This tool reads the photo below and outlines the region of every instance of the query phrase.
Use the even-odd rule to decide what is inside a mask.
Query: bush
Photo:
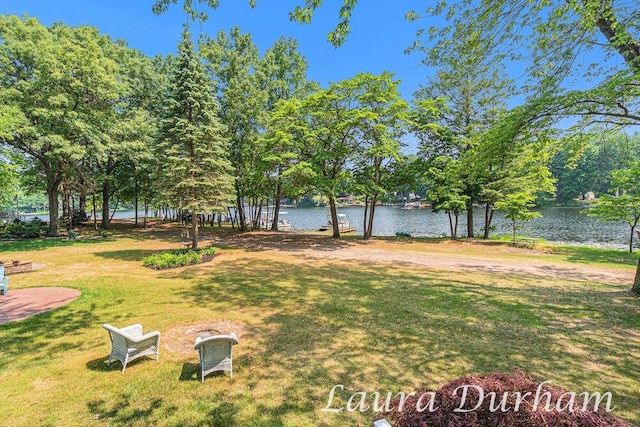
[[[195,250],[183,249],[164,252],[146,257],[143,260],[143,265],[157,270],[191,265],[201,263],[212,257],[215,254],[216,248],[211,247]]]
[[[37,217],[35,217],[26,222],[16,220],[10,223],[0,225],[0,238],[36,238],[46,233],[48,225]]]

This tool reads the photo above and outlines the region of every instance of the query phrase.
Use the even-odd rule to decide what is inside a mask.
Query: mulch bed
[[[433,393],[433,405],[429,407],[430,397],[426,397],[419,402],[420,397],[428,391],[418,391],[415,396],[405,399],[403,410],[398,412],[400,398],[394,398],[390,406],[391,411],[379,414],[377,419],[386,419],[393,427],[580,427],[633,427],[632,425],[613,416],[606,412],[606,397],[602,400],[596,413],[593,403],[595,399],[591,399],[585,411],[583,407],[585,398],[580,396],[584,391],[574,392],[575,404],[571,407],[569,403],[571,394],[559,387],[537,381],[522,371],[518,370],[512,373],[497,373],[481,376],[470,376],[459,378],[442,386]],[[468,386],[464,403],[462,399],[464,386]],[[490,397],[492,392],[497,396],[492,404]],[[502,407],[503,396],[507,396]],[[612,409],[616,405],[612,402]],[[545,392],[551,397],[546,397]]]

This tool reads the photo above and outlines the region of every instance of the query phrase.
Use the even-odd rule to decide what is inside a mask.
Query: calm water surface
[[[519,222],[518,234],[542,238],[550,242],[577,245],[588,245],[626,249],[628,245],[628,240],[630,229],[626,222],[603,222],[585,215],[585,209],[555,207],[538,209],[541,217],[525,222]],[[435,213],[428,209],[413,209],[407,210],[394,207],[376,207],[373,234],[377,236],[392,236],[399,231],[407,232],[416,237],[440,237],[449,235],[449,225],[446,213]],[[282,216],[290,221],[294,230],[312,231],[317,229],[328,220],[329,208],[294,208],[288,207],[281,210],[287,213]],[[344,207],[337,211],[346,215],[352,226],[357,227],[357,233],[362,233],[364,207]],[[495,212],[493,223],[496,229],[491,235],[511,234],[511,222],[503,217],[502,212]],[[484,209],[475,209],[474,214],[474,230],[476,235],[481,234],[484,220]],[[458,235],[466,235],[466,214],[459,218]],[[115,218],[134,218],[134,210],[116,211]],[[138,217],[142,219],[144,212],[140,212]],[[49,220],[46,215],[40,219]]]
[[[516,223],[520,227],[518,234],[542,238],[550,242],[579,245],[592,245],[625,249],[627,245],[630,228],[626,222],[603,222],[587,216],[584,209],[555,207],[538,209],[541,217],[525,222]],[[405,231],[416,237],[439,237],[449,235],[449,224],[447,215],[443,212],[435,213],[428,209],[413,209],[407,210],[394,207],[376,207],[373,235],[382,236],[391,236],[400,231]],[[301,230],[317,230],[327,219],[329,208],[288,208],[283,208],[294,229]],[[346,214],[352,225],[356,225],[358,233],[362,233],[364,208],[360,207],[339,208],[338,213]],[[493,222],[496,229],[491,235],[511,234],[511,221],[505,218],[501,212],[495,212]],[[484,209],[475,209],[474,214],[474,232],[479,235],[484,224]],[[458,235],[466,235],[466,215],[459,217]]]

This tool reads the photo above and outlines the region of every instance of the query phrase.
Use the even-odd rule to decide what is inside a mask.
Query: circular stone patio
[[[38,287],[12,290],[10,286],[7,295],[0,295],[0,324],[25,319],[44,312],[49,311],[71,302],[78,298],[81,294],[80,290],[60,287]]]

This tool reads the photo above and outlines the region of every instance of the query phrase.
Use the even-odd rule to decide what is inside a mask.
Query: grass
[[[576,392],[612,391],[617,415],[640,424],[637,408],[640,397],[640,300],[626,292],[630,285],[572,279],[550,280],[539,276],[431,269],[429,265],[408,267],[386,262],[362,262],[307,256],[301,249],[330,253],[351,244],[370,251],[392,248],[397,251],[454,254],[520,262],[534,256],[567,268],[603,261],[602,268],[632,275],[634,268],[619,251],[616,261],[592,251],[563,249],[557,253],[515,250],[477,244],[387,239],[365,245],[350,237],[340,242],[312,236],[298,245],[285,234],[258,236],[251,240],[226,238],[214,243],[220,248],[214,261],[160,272],[142,266],[143,257],[178,247],[177,231],[115,232],[113,241],[76,241],[61,243],[0,242],[0,252],[11,251],[11,256],[46,265],[37,271],[12,277],[12,289],[36,286],[66,286],[80,289],[83,295],[72,304],[27,320],[0,325],[0,393],[7,404],[0,413],[0,425],[42,425],[97,426],[113,425],[216,426],[303,426],[370,425],[375,413],[322,413],[333,385],[343,384],[345,390],[336,394],[333,407],[343,406],[353,392],[409,392],[420,386],[430,388],[464,375],[520,367],[537,377]],[[234,378],[212,374],[202,385],[196,378],[197,352],[173,352],[163,343],[159,362],[150,359],[133,362],[124,375],[119,372],[120,365],[105,366],[110,346],[102,322],[122,326],[138,322],[164,334],[177,327],[222,319],[247,328],[234,355]]]

